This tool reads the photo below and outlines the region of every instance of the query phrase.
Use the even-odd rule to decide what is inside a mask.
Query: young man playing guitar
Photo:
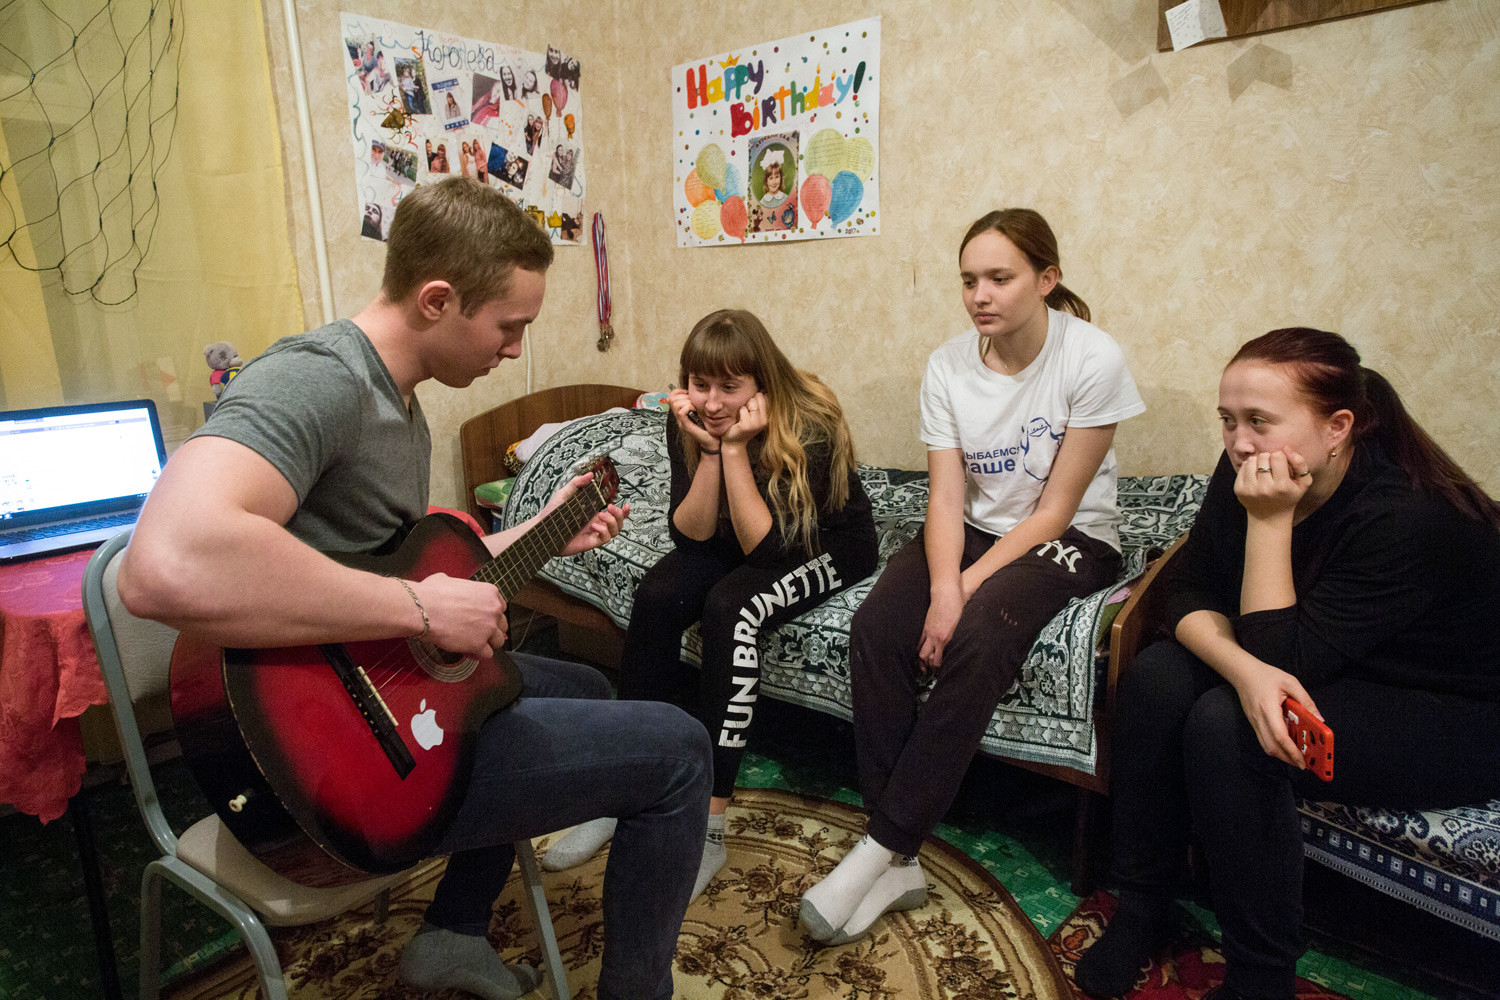
[[[408,581],[347,567],[320,553],[389,550],[427,509],[431,439],[414,388],[428,379],[463,388],[521,350],[523,333],[539,312],[553,250],[545,234],[502,194],[463,177],[421,187],[403,200],[392,221],[381,294],[357,316],[278,343],[245,367],[203,428],[175,453],[148,500],[120,569],[119,592],[129,610],[228,647],[277,647],[418,636],[450,652],[483,659],[500,650],[507,632],[504,601],[495,585],[437,573]],[[431,991],[455,986],[488,999],[517,997],[538,985],[536,969],[504,965],[485,938],[493,903],[510,870],[513,843],[601,816],[622,816],[604,883],[605,946],[598,988],[600,1000],[671,997],[671,961],[702,850],[711,776],[710,744],[702,724],[672,705],[608,700],[608,683],[590,668],[517,654],[524,697],[484,720],[463,802],[434,853],[452,855],[421,930],[404,950],[399,973],[406,984]],[[615,537],[628,510],[609,504],[562,546],[562,555],[583,552]],[[498,554],[526,531],[524,526],[484,538],[488,551]],[[553,508],[590,484],[582,475],[554,496]]]

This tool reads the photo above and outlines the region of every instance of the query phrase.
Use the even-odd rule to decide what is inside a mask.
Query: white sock
[[[896,854],[865,835],[828,876],[805,892],[801,901],[799,917],[801,924],[814,940],[826,942],[846,923],[879,877],[885,872]]]
[[[830,945],[841,945],[864,937],[879,917],[888,912],[908,910],[925,905],[927,894],[926,877],[914,856],[897,856],[883,874],[879,877],[845,924],[826,943]]]
[[[542,868],[551,871],[560,871],[580,864],[592,857],[614,836],[617,819],[605,817],[589,821],[572,828],[550,846],[539,862]]]
[[[694,886],[692,899],[696,899],[724,866],[727,860],[727,850],[724,843],[724,835],[726,814],[709,814],[705,845],[698,874]]]

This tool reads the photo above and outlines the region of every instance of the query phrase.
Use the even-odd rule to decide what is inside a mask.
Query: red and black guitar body
[[[171,668],[172,709],[179,742],[196,779],[229,830],[258,858],[286,877],[306,885],[332,885],[401,870],[432,854],[463,800],[481,725],[520,694],[521,674],[503,650],[487,660],[461,657],[412,638],[264,649],[224,649],[183,636],[174,650]],[[418,581],[436,573],[494,583],[507,598],[614,496],[614,469],[610,467],[495,559],[467,523],[450,515],[432,514],[420,520],[398,550],[384,557],[331,554],[338,562],[382,575]]]

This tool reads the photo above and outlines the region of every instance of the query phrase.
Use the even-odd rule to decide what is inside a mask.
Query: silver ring
[[[1297,478],[1308,477],[1312,475],[1311,469],[1297,474]]]
[[[1273,470],[1267,467],[1257,467],[1256,470],[1257,473],[1269,473]]]

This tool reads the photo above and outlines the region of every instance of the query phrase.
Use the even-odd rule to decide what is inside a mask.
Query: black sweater
[[[799,536],[783,535],[768,496],[768,478],[758,462],[758,449],[750,452],[759,494],[773,510],[773,526],[762,541],[743,558],[751,565],[766,566],[790,557],[802,561],[826,551],[837,550],[842,554],[867,550],[872,559],[878,545],[871,504],[855,469],[849,470],[847,499],[844,505],[836,510],[831,507],[829,497],[831,486],[831,450],[827,442],[804,442],[808,482],[816,507],[818,552],[808,552]],[[740,549],[727,509],[722,507],[715,535],[706,540],[694,540],[682,533],[675,524],[675,512],[686,497],[692,484],[692,476],[687,469],[680,428],[669,412],[666,424],[666,438],[671,477],[671,493],[668,515],[669,532],[674,543],[681,548],[709,545],[716,541],[721,545],[732,544],[736,552]]]
[[[1500,532],[1455,510],[1445,499],[1418,491],[1377,445],[1361,443],[1341,485],[1323,506],[1293,529],[1291,558],[1297,602],[1291,607],[1242,615],[1238,613],[1248,515],[1234,492],[1235,473],[1226,454],[1220,460],[1188,538],[1166,571],[1168,625],[1173,628],[1190,612],[1205,609],[1221,612],[1231,621],[1238,643],[1259,659],[1296,675],[1306,686],[1348,675],[1395,686],[1500,701]]]

